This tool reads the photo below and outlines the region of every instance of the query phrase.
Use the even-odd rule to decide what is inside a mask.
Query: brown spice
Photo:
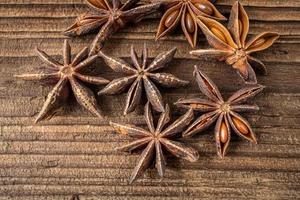
[[[100,29],[97,35],[93,41],[90,48],[90,56],[95,54],[103,48],[104,43],[112,34],[125,26],[129,23],[137,23],[145,17],[151,14],[156,12],[160,7],[161,3],[155,3],[146,5],[136,6],[139,0],[127,0],[123,5],[120,0],[85,0],[91,9],[91,11],[78,17],[74,24],[73,24],[63,33],[69,36],[78,36],[86,34],[96,30]]]
[[[140,148],[144,148],[138,161],[136,166],[133,171],[130,180],[130,184],[143,173],[154,162],[159,175],[162,177],[164,176],[165,168],[167,163],[165,159],[164,150],[166,150],[175,156],[184,159],[188,161],[193,162],[197,161],[199,157],[198,152],[194,149],[176,140],[177,135],[188,125],[193,118],[193,112],[191,109],[185,114],[170,125],[166,125],[170,122],[170,110],[167,104],[165,108],[165,112],[161,113],[155,128],[154,123],[151,107],[149,101],[145,107],[145,111],[144,115],[146,122],[148,126],[148,130],[132,125],[110,122],[110,125],[114,128],[116,132],[127,135],[134,139],[134,141],[126,145],[116,148],[117,150],[130,152]]]
[[[203,16],[198,16],[197,22],[205,35],[209,44],[214,48],[209,50],[203,50],[201,49],[189,52],[193,55],[199,57],[203,57],[212,56],[220,58],[220,60],[225,60],[227,64],[232,65],[243,79],[246,83],[253,84],[257,83],[256,75],[252,67],[253,66],[266,74],[266,67],[261,61],[249,55],[252,53],[264,50],[270,47],[279,37],[278,33],[266,32],[260,34],[247,42],[246,40],[249,28],[249,21],[248,16],[243,7],[239,2],[236,2],[232,8],[228,26],[228,31],[223,25],[216,21]]]
[[[197,41],[199,29],[196,22],[197,19],[196,16],[204,16],[215,19],[222,20],[226,19],[215,7],[212,3],[207,0],[175,0],[171,1],[161,1],[166,10],[164,14],[161,19],[156,36],[156,40],[166,35],[176,28],[180,22],[182,30],[191,47],[195,48]],[[153,0],[153,2],[158,2],[155,0]]]
[[[102,90],[98,93],[102,95],[105,94],[115,94],[120,93],[130,86],[127,96],[125,109],[123,114],[125,115],[135,110],[141,99],[143,90],[145,90],[147,99],[151,104],[156,111],[163,112],[164,110],[164,104],[162,96],[160,92],[154,83],[157,83],[165,87],[178,87],[183,86],[188,84],[188,82],[180,79],[171,74],[167,73],[155,73],[156,70],[164,68],[172,59],[176,51],[176,47],[171,50],[160,54],[149,65],[147,64],[148,56],[148,51],[145,44],[143,51],[141,64],[133,47],[131,49],[131,57],[133,65],[132,66],[121,59],[107,56],[102,52],[99,53],[108,65],[115,71],[124,73],[126,76],[121,78],[115,79]]]
[[[62,107],[62,104],[65,104],[67,100],[70,95],[71,90],[75,96],[78,103],[96,116],[102,117],[101,112],[98,107],[96,99],[92,91],[82,84],[81,82],[84,82],[97,85],[103,85],[109,83],[109,81],[100,77],[91,76],[80,73],[83,69],[91,65],[98,57],[97,55],[92,56],[88,58],[88,49],[87,47],[81,50],[75,57],[71,62],[71,48],[67,40],[65,40],[63,50],[63,63],[58,62],[41,50],[37,49],[37,53],[40,58],[47,66],[41,73],[16,75],[15,77],[20,78],[24,80],[35,81],[41,81],[47,83],[57,83],[52,90],[48,95],[46,100],[41,110],[36,119],[36,123],[43,119],[50,118]]]
[[[191,99],[180,99],[176,104],[180,107],[191,109],[195,111],[202,112],[203,114],[191,124],[183,134],[183,137],[190,137],[202,131],[207,128],[215,122],[216,122],[215,129],[215,134],[218,154],[222,159],[225,155],[231,138],[231,131],[232,129],[235,133],[251,142],[256,143],[256,138],[249,124],[243,117],[238,114],[238,112],[251,111],[259,110],[258,106],[254,105],[240,104],[243,102],[261,92],[264,87],[260,85],[253,85],[241,89],[235,93],[225,101],[223,99],[216,85],[202,72],[195,66],[194,74],[200,90],[209,98],[208,100],[195,98]]]

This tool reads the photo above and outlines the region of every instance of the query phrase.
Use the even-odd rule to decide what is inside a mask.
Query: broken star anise
[[[72,62],[71,57],[71,48],[67,40],[65,39],[63,49],[63,64],[55,60],[41,50],[37,49],[37,53],[39,57],[46,65],[42,72],[33,74],[24,74],[14,76],[24,80],[37,81],[42,81],[48,83],[57,83],[52,90],[48,95],[46,100],[43,106],[36,119],[36,123],[43,119],[47,118],[51,118],[61,107],[63,103],[65,103],[70,94],[70,87],[73,92],[78,103],[96,116],[101,117],[101,113],[97,106],[97,102],[94,95],[92,91],[83,85],[81,82],[84,82],[92,84],[101,85],[109,83],[109,81],[100,77],[91,76],[87,75],[81,73],[82,70],[90,65],[97,59],[98,55],[88,57],[88,49],[87,47],[81,50],[75,57]]]
[[[217,57],[221,60],[225,60],[227,64],[232,65],[237,71],[246,83],[253,84],[257,83],[256,75],[252,67],[254,67],[265,73],[266,73],[266,67],[261,61],[249,55],[252,53],[264,50],[270,47],[279,37],[278,33],[266,32],[262,33],[246,42],[249,28],[249,18],[242,5],[237,1],[232,8],[228,26],[228,30],[221,24],[214,20],[199,15],[197,22],[205,35],[209,43],[214,49],[203,50],[201,49],[189,52],[193,55],[200,57]]]
[[[141,64],[133,47],[131,47],[131,57],[133,66],[127,64],[124,60],[117,58],[107,56],[103,52],[99,52],[99,54],[112,69],[117,72],[123,72],[126,76],[121,78],[115,79],[99,92],[99,94],[115,94],[123,92],[131,83],[131,86],[128,92],[124,114],[125,115],[134,110],[137,106],[141,99],[143,88],[145,89],[146,95],[148,100],[156,111],[163,112],[164,110],[164,106],[163,99],[160,92],[153,82],[153,81],[165,87],[176,87],[183,86],[189,83],[189,82],[180,79],[171,74],[167,73],[153,73],[157,70],[163,68],[171,61],[174,56],[176,52],[176,48],[174,48],[168,52],[164,52],[158,55],[149,66],[147,63],[148,55],[146,46],[145,44],[142,55]]]
[[[167,9],[160,22],[156,36],[156,40],[164,36],[176,28],[179,23],[180,23],[183,32],[191,47],[195,48],[197,42],[198,34],[198,27],[196,21],[196,16],[203,16],[219,20],[224,20],[226,19],[215,7],[212,3],[212,1],[206,0],[175,0],[171,1],[169,0],[167,1],[162,1],[166,9]]]
[[[195,110],[200,112],[205,113],[192,123],[183,134],[183,137],[190,137],[202,131],[207,128],[216,121],[215,130],[215,137],[218,155],[222,158],[225,156],[231,137],[231,129],[238,135],[254,143],[257,143],[256,138],[248,122],[236,112],[253,111],[259,110],[259,107],[255,105],[242,104],[243,102],[261,92],[264,87],[260,85],[252,85],[239,90],[235,93],[226,101],[224,101],[217,87],[208,77],[195,66],[194,75],[200,89],[209,99],[209,100],[197,98],[187,99],[181,99],[176,102],[178,106]]]
[[[157,11],[161,4],[159,3],[147,4],[149,5],[135,6],[141,0],[127,0],[123,5],[120,0],[112,0],[112,3],[108,0],[86,0],[87,3],[92,10],[89,12],[78,17],[75,23],[68,28],[64,33],[69,36],[77,36],[85,34],[95,30],[100,29],[99,32],[93,41],[90,48],[90,55],[96,54],[103,46],[105,41],[115,32],[122,28],[128,23],[137,23],[145,17]]]
[[[147,169],[154,162],[159,175],[163,177],[165,169],[166,163],[164,154],[164,150],[166,150],[176,157],[182,158],[191,162],[197,161],[199,156],[197,151],[195,149],[191,148],[176,140],[177,135],[190,123],[193,118],[193,113],[192,108],[185,114],[179,118],[169,126],[165,127],[169,123],[170,119],[170,109],[166,104],[165,112],[161,113],[155,129],[153,115],[151,109],[149,101],[145,107],[145,111],[144,116],[149,130],[144,129],[133,125],[123,124],[119,124],[111,122],[109,123],[118,133],[132,137],[135,140],[128,144],[115,149],[122,151],[128,151],[130,152],[141,148],[145,148],[144,149],[138,161],[136,166],[133,171],[130,180],[130,184]]]

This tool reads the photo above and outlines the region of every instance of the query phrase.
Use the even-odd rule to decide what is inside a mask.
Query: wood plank
[[[298,1],[287,1],[269,0],[239,0],[242,4],[246,6],[263,7],[276,7],[274,8],[281,7],[290,7],[294,8],[296,7],[300,7],[300,2]],[[236,1],[234,0],[217,0],[217,4],[224,5],[231,5]],[[71,0],[66,0],[69,1]]]
[[[3,18],[0,22],[0,35],[4,38],[20,38],[18,39],[27,38],[65,38],[62,33],[69,25],[73,23],[74,19],[73,18],[63,19],[55,19],[51,18],[43,19],[38,17],[36,18],[31,18],[29,21],[28,18]],[[251,37],[251,35],[260,33],[266,31],[278,32],[281,36],[277,42],[284,41],[290,38],[296,38],[299,43],[300,27],[299,22],[292,22],[288,23],[279,21],[266,22],[262,21],[251,21],[249,33]],[[152,39],[155,35],[159,21],[158,19],[146,19],[141,22],[138,26],[130,25],[119,32],[113,35],[114,38],[124,39],[125,38],[133,38],[142,37]],[[163,40],[166,38],[169,40],[185,40],[183,34],[182,36],[181,31],[169,35],[161,39]],[[204,44],[204,37],[201,33],[201,36],[199,36],[199,40]],[[88,36],[82,36],[83,38]],[[39,23],[42,21],[44,23]],[[11,34],[6,34],[9,32]]]
[[[16,154],[29,155],[31,154],[36,155],[69,155],[75,156],[86,155],[108,155],[108,156],[116,154],[113,148],[123,145],[127,144],[129,141],[127,137],[122,139],[127,141],[99,142],[50,142],[46,141],[14,142],[0,142],[0,154],[5,154],[12,155]],[[271,144],[261,144],[253,146],[248,145],[244,140],[243,143],[239,137],[239,142],[236,142],[236,137],[233,137],[228,154],[228,156],[244,155],[259,156],[293,157],[299,157],[300,155],[299,145],[290,145],[292,144],[285,145],[281,145],[274,142]],[[197,137],[200,139],[190,139],[190,141],[185,141],[190,144],[203,155],[211,155],[216,154],[216,149],[215,144],[213,144],[214,139],[211,134],[210,138]]]
[[[251,6],[272,7],[276,7],[274,8],[281,7],[300,7],[300,2],[296,1],[288,1],[268,0],[240,0],[241,3],[246,6]],[[13,4],[11,5],[20,4],[44,4],[48,5],[52,4],[56,5],[63,4],[70,4],[68,5],[77,4],[83,4],[85,0],[3,0],[0,2],[0,6],[2,4]],[[232,5],[235,1],[236,0],[217,0],[216,5]],[[149,0],[141,0],[141,2],[145,3],[149,2]]]
[[[133,168],[139,155],[129,155],[125,153],[121,154],[101,155],[58,155],[28,154],[30,155],[6,154],[0,155],[1,162],[0,164],[0,168],[8,168],[12,167],[21,168],[27,168],[36,167],[43,168],[56,167],[71,168],[73,167],[95,169],[94,168]],[[171,168],[200,169],[217,169],[228,170],[232,169],[241,170],[263,170],[286,171],[295,172],[299,171],[300,160],[297,158],[269,157],[253,155],[253,157],[249,155],[244,155],[228,156],[223,159],[221,159],[214,154],[210,156],[202,156],[200,160],[194,163],[188,163],[182,160],[171,159],[173,161],[168,163]],[[284,165],[287,161],[290,165]]]
[[[17,198],[22,198],[22,200],[41,200],[39,199],[48,200],[69,200],[72,196],[72,194],[67,193],[69,194],[61,195],[34,195],[24,196],[20,194],[16,196],[0,196],[0,200],[14,200]],[[95,200],[93,199],[102,200],[128,200],[128,197],[123,195],[124,196],[118,195],[114,196],[96,195],[84,195],[80,194],[80,200]],[[165,197],[153,196],[147,196],[147,200],[177,200],[181,198],[182,197],[174,196]],[[130,199],[134,200],[138,200],[142,198],[140,196],[136,196],[130,195]],[[194,197],[185,197],[185,200],[193,200],[196,198]],[[224,199],[228,199],[232,200],[232,198],[222,198]],[[246,198],[238,198],[241,199],[248,199]]]
[[[212,178],[215,173],[221,180],[217,183],[221,186],[227,182],[226,181],[230,180],[241,183],[250,182],[255,178],[260,182],[271,187],[272,187],[272,184],[279,185],[279,184],[297,188],[299,184],[298,179],[300,173],[288,172],[257,171],[250,172],[246,170],[229,170],[199,169],[196,170],[192,169],[183,169],[177,170],[168,167],[164,178],[165,182],[159,178],[155,169],[149,169],[141,179],[135,184],[140,185],[144,184],[151,185],[165,185],[169,184],[178,185],[184,185],[188,181],[191,183],[196,183],[194,186],[204,184],[208,185],[209,182],[216,182]],[[119,181],[123,184],[127,181],[133,169],[125,169],[120,170],[117,168],[97,168],[93,169],[83,168],[63,168],[53,167],[44,169],[32,167],[33,168],[18,168],[0,169],[0,174],[2,178],[27,178],[44,179],[49,178],[63,180],[69,179],[74,184],[86,181],[96,180],[100,183],[108,180]],[[153,177],[153,179],[149,179],[149,177]]]
[[[127,49],[133,45],[137,51],[141,51],[143,47],[144,43],[146,43],[149,50],[149,57],[152,58],[156,56],[159,52],[166,51],[170,49],[175,46],[179,49],[174,58],[197,59],[189,54],[190,48],[186,45],[186,41],[176,41],[163,40],[156,42],[153,40],[149,40],[146,38],[119,40],[114,38],[105,44],[107,48],[102,51],[112,56],[125,57],[129,57],[130,51]],[[34,39],[27,38],[23,39],[0,39],[0,44],[6,50],[0,52],[0,57],[29,57],[36,56],[36,52],[34,50],[37,46],[41,49],[47,49],[47,54],[55,56],[61,56],[60,50],[61,51],[63,39]],[[271,47],[255,56],[265,62],[271,62],[288,63],[295,62],[300,63],[300,58],[299,60],[300,50],[297,48],[299,44],[288,44],[276,43]],[[73,52],[78,52],[82,48],[87,45],[92,37],[77,39],[78,42],[72,42]],[[207,44],[200,44],[202,48],[210,48]],[[136,42],[139,40],[141,42]]]
[[[223,159],[218,158],[214,144],[213,127],[194,137],[181,140],[199,150],[200,158],[196,163],[190,163],[175,158],[168,154],[166,158],[168,163],[164,180],[159,178],[155,169],[151,168],[137,181],[132,186],[127,183],[139,155],[113,151],[114,147],[129,142],[129,138],[116,134],[108,124],[109,120],[146,126],[142,115],[143,107],[127,116],[121,115],[124,105],[125,95],[96,97],[106,116],[103,120],[96,119],[74,102],[74,98],[70,100],[70,106],[62,113],[50,120],[37,124],[33,124],[34,116],[38,113],[51,86],[17,80],[13,78],[14,74],[32,72],[42,65],[33,50],[37,46],[60,60],[62,42],[66,37],[60,33],[73,22],[76,17],[87,10],[85,0],[1,0],[0,5],[0,161],[0,200],[69,200],[73,194],[80,194],[80,200],[102,199],[107,200],[135,200],[224,199],[300,199],[300,173],[300,130],[298,126],[300,122],[300,63],[300,1],[256,0],[241,0],[250,17],[250,37],[264,31],[275,31],[280,33],[281,37],[271,48],[255,55],[265,63],[269,71],[267,76],[258,75],[258,82],[268,87],[252,101],[261,107],[260,111],[242,114],[249,121],[257,135],[259,143],[255,146],[233,134],[227,157]],[[173,102],[182,97],[202,97],[192,76],[193,66],[197,64],[214,80],[226,98],[244,85],[232,68],[223,63],[213,60],[199,60],[189,55],[190,48],[179,30],[155,43],[154,38],[160,15],[156,14],[147,18],[137,26],[131,25],[115,34],[103,49],[105,53],[130,61],[130,46],[134,45],[140,54],[144,43],[148,44],[150,60],[159,53],[175,46],[179,49],[174,60],[165,71],[192,82],[188,87],[175,89],[160,89],[166,102],[171,105],[174,120],[185,111],[174,107]],[[95,73],[111,80],[121,75],[111,71],[100,58],[86,73]],[[94,35],[90,35],[71,39],[74,53],[78,51],[90,43]],[[219,10],[227,16],[235,0],[218,0],[216,4]],[[198,48],[209,48],[201,33]],[[90,87],[96,92],[100,87]],[[142,0],[143,4],[150,1]]]
[[[291,100],[296,100],[294,101],[299,102],[299,97],[292,98],[288,96],[284,99],[279,97],[281,95],[271,95],[264,98],[256,98],[256,103],[261,106],[261,111],[250,113],[245,114],[250,120],[258,126],[263,126],[263,124],[270,120],[274,117],[279,119],[283,117],[287,119],[283,119],[278,122],[281,125],[288,125],[286,124],[294,125],[294,123],[298,124],[297,121],[299,122],[299,106],[297,103],[293,104],[289,104]],[[33,98],[29,97],[30,98],[24,98],[12,100],[6,100],[0,99],[1,105],[1,116],[22,117],[32,117],[38,113],[42,106],[44,102],[44,97]],[[126,97],[126,93],[121,96],[111,96],[103,98],[99,106],[102,108],[103,112],[107,114],[107,117],[123,118],[122,116],[122,112],[124,108],[124,100]],[[83,117],[93,117],[73,101],[72,106],[66,106],[66,111],[60,113],[58,116],[73,117],[79,115]],[[164,94],[164,96],[172,107],[173,111],[178,114],[178,110],[172,103],[179,99],[181,97],[178,95],[172,95]],[[275,102],[271,105],[264,103],[269,101],[271,98]],[[139,114],[143,114],[138,111],[137,113],[133,113],[128,116],[133,116]],[[95,122],[101,123],[101,120],[95,118]],[[111,105],[107,106],[107,102],[111,102]],[[280,109],[275,109],[281,105],[282,105]],[[107,121],[107,119],[104,119],[103,122]],[[197,94],[192,96],[198,96]],[[184,111],[182,109],[182,114]]]
[[[82,142],[86,145],[90,141],[93,145],[97,142],[124,142],[129,140],[129,138],[115,134],[113,130],[107,125],[50,125],[36,126],[16,125],[4,126],[3,124],[1,131],[1,141],[6,142],[20,141],[25,142],[39,142]],[[287,128],[267,127],[258,128],[256,123],[254,130],[257,134],[258,139],[260,144],[265,144],[270,145],[274,144],[279,145],[299,145],[300,142],[297,134],[298,130],[297,127],[293,128]],[[189,143],[210,142],[213,140],[212,130],[208,130],[198,136],[191,139],[185,139],[183,140]],[[145,122],[141,120],[140,124],[137,126],[145,127]],[[239,143],[247,144],[247,142],[239,138]],[[237,137],[233,137],[234,142]],[[286,151],[290,151],[287,148]]]
[[[181,173],[185,175],[186,179],[177,180],[178,175],[178,171],[167,170],[166,177],[163,182],[161,180],[155,179],[154,170],[152,170],[145,175],[152,177],[152,179],[148,179],[144,177],[143,181],[139,181],[135,184],[135,188],[144,186],[148,187],[151,192],[156,195],[155,191],[158,187],[163,188],[164,192],[168,197],[172,196],[170,190],[165,190],[165,187],[172,186],[178,189],[183,188],[188,189],[187,186],[193,191],[197,187],[206,188],[207,185],[214,183],[216,189],[225,184],[230,186],[237,184],[243,186],[242,188],[247,188],[247,192],[252,191],[254,188],[259,191],[263,188],[270,188],[282,190],[283,189],[287,190],[296,189],[299,183],[297,183],[297,178],[292,173],[282,172],[275,172],[271,173],[267,172],[251,172],[251,173],[240,171],[219,171],[209,170],[215,174],[218,174],[220,178],[217,184],[211,178],[211,174],[201,170],[196,172],[189,170],[182,170]],[[50,168],[46,169],[46,172],[32,168],[27,170],[20,169],[17,173],[31,172],[26,179],[20,177],[14,179],[16,186],[22,184],[22,180],[26,180],[28,185],[34,186],[35,181],[39,182],[39,186],[45,182],[51,182],[52,190],[58,190],[62,187],[67,186],[71,187],[81,185],[90,185],[96,187],[100,187],[105,184],[108,185],[114,185],[114,181],[117,181],[119,185],[125,186],[123,192],[127,191],[128,188],[126,187],[127,177],[130,173],[130,170],[120,172],[115,170],[105,169],[104,170],[98,169],[93,170],[93,171],[85,169],[64,169]],[[38,176],[49,174],[51,177],[43,178],[29,178],[29,176],[35,176],[36,173],[41,174]],[[84,197],[84,194],[91,194],[90,191],[83,190],[80,196]],[[232,193],[232,194],[227,197],[233,197],[237,195]],[[204,193],[198,193],[197,196],[202,196]],[[65,195],[69,194],[69,190],[66,190]],[[134,194],[129,194],[132,199]],[[101,192],[102,194],[107,192],[106,190]],[[70,176],[65,177],[66,173]],[[182,190],[179,194],[183,195]],[[143,194],[145,195],[149,198],[148,194]],[[60,177],[62,173],[64,177]],[[75,178],[74,174],[79,178]],[[104,178],[106,177],[110,177],[110,179]],[[290,195],[288,194],[280,194],[283,195]],[[295,183],[293,184],[288,184],[286,183]],[[52,185],[58,185],[55,187]],[[248,187],[252,185],[253,187]],[[99,195],[97,195],[98,200]]]
[[[4,192],[11,195],[20,193],[24,195],[43,195],[64,194],[67,190],[69,195],[73,193],[78,193],[100,195],[104,195],[108,196],[115,195],[126,196],[130,197],[131,195],[135,196],[137,192],[140,198],[146,195],[150,193],[153,194],[150,196],[157,196],[159,195],[163,197],[170,196],[184,196],[209,198],[216,197],[220,198],[225,197],[231,197],[236,198],[240,196],[245,196],[245,194],[252,197],[263,198],[266,192],[268,192],[268,188],[258,186],[256,191],[246,188],[242,188],[238,190],[234,188],[227,188],[217,187],[213,188],[203,187],[180,187],[176,188],[170,187],[158,187],[160,186],[152,187],[142,187],[134,186],[136,187],[122,186],[114,186],[113,190],[110,186],[58,186],[36,185],[7,185],[0,188],[0,192]],[[277,189],[268,195],[271,199],[279,196],[283,196],[291,198],[297,195],[297,191],[290,189],[290,194],[284,189]]]
[[[14,18],[19,17],[26,17],[59,18],[72,17],[76,17],[81,14],[87,11],[88,7],[84,4],[74,4],[76,5],[61,4],[58,6],[55,4],[31,4],[33,5],[25,4],[21,5],[17,4],[2,4],[0,10],[1,16],[5,16]],[[275,11],[271,6],[270,8],[266,7],[245,7],[249,16],[252,20],[271,21],[300,21],[299,15],[300,16],[299,12],[300,8],[298,7],[287,8],[285,7],[278,7]],[[226,15],[230,12],[231,6],[224,6],[219,8],[220,12]],[[27,13],[28,9],[34,9],[36,12],[28,12]],[[76,7],[76,9],[72,8]]]
[[[300,2],[291,0],[289,1],[267,0],[240,0],[241,3],[246,6],[263,7],[276,7],[274,8],[281,7],[300,7]],[[14,5],[19,4],[44,4],[49,5],[53,4],[56,5],[65,4],[69,5],[78,4],[84,4],[84,0],[3,0],[0,2],[0,6],[2,4],[10,4]],[[235,1],[236,0],[217,0],[215,5],[232,5]],[[149,0],[141,0],[141,2],[145,3],[149,2]]]

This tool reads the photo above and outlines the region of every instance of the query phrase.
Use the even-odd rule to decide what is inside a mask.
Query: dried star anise
[[[224,101],[217,87],[208,77],[195,66],[194,75],[200,89],[209,99],[209,100],[197,98],[187,99],[180,99],[176,104],[180,107],[188,108],[197,111],[205,113],[192,123],[183,134],[183,137],[190,137],[207,128],[216,121],[215,130],[215,136],[218,155],[222,158],[224,157],[231,138],[231,129],[238,135],[248,140],[253,143],[257,143],[256,138],[248,122],[236,112],[255,111],[260,109],[257,105],[240,104],[262,91],[264,87],[260,85],[252,85],[239,90],[235,93],[226,101]]]
[[[146,94],[148,100],[156,111],[163,112],[164,110],[164,105],[162,97],[158,89],[153,82],[153,81],[165,87],[176,87],[183,86],[189,83],[189,82],[180,79],[171,74],[167,73],[153,73],[157,70],[163,68],[171,61],[174,56],[176,52],[176,48],[174,48],[168,52],[164,52],[158,55],[149,66],[148,64],[147,66],[148,52],[145,44],[142,55],[141,64],[133,47],[131,47],[131,57],[134,68],[123,60],[118,58],[110,57],[101,52],[98,53],[112,69],[117,72],[123,72],[126,76],[121,78],[115,79],[99,92],[99,94],[115,94],[119,93],[123,91],[131,84],[131,86],[128,92],[124,114],[125,115],[134,110],[137,106],[141,99],[142,93],[144,87]]]
[[[134,169],[130,179],[130,184],[147,169],[154,162],[159,175],[163,177],[165,169],[166,162],[163,150],[166,150],[175,156],[193,162],[197,161],[199,156],[197,151],[193,148],[189,147],[178,141],[176,141],[176,136],[192,121],[193,117],[193,110],[191,109],[185,114],[179,118],[169,126],[165,127],[169,122],[170,120],[170,109],[166,104],[165,112],[161,113],[155,129],[153,115],[151,109],[149,101],[145,107],[145,111],[144,116],[149,130],[144,129],[133,125],[123,124],[119,124],[111,122],[109,123],[118,133],[132,137],[135,140],[124,146],[115,149],[122,151],[127,151],[131,152],[137,149],[144,148],[144,149],[135,168]]]
[[[228,30],[221,24],[214,20],[202,16],[198,16],[197,22],[205,35],[209,43],[214,49],[203,50],[201,49],[189,52],[193,55],[200,57],[204,57],[208,56],[217,57],[221,60],[225,60],[227,64],[231,65],[235,68],[246,83],[253,84],[257,83],[256,75],[252,67],[254,67],[265,73],[266,73],[266,67],[261,61],[249,55],[252,53],[264,50],[270,47],[279,37],[278,33],[266,32],[262,33],[246,42],[249,28],[249,18],[242,5],[237,1],[233,6],[230,17],[228,26]]]
[[[127,0],[123,5],[120,0],[112,0],[112,3],[108,0],[86,0],[87,3],[92,10],[89,12],[78,17],[75,23],[68,28],[64,33],[69,36],[77,36],[85,34],[100,28],[99,32],[93,41],[90,48],[90,55],[96,54],[103,46],[105,41],[115,32],[122,28],[128,23],[137,23],[145,17],[157,11],[161,4],[157,3],[139,6],[136,7],[136,4],[141,0]]]
[[[156,36],[156,40],[157,40],[176,28],[179,23],[180,23],[183,32],[191,47],[195,48],[197,42],[198,34],[198,27],[196,21],[196,16],[203,16],[208,17],[219,20],[224,20],[226,19],[215,7],[209,0],[176,0],[170,1],[162,1],[164,6],[167,10],[163,16],[160,22]]]
[[[62,104],[66,102],[70,94],[70,87],[73,92],[78,103],[96,116],[101,117],[101,113],[97,106],[97,102],[94,95],[92,91],[83,85],[81,82],[84,82],[92,84],[101,85],[109,83],[109,81],[100,77],[91,76],[87,75],[81,73],[82,70],[90,65],[97,59],[98,55],[88,57],[88,49],[87,47],[83,49],[74,57],[73,62],[71,59],[71,48],[67,40],[65,39],[63,49],[63,64],[55,60],[41,50],[37,49],[37,53],[39,57],[46,65],[42,72],[34,74],[24,74],[14,76],[25,80],[36,81],[40,81],[48,83],[57,83],[52,90],[48,95],[46,100],[43,106],[36,119],[36,123],[46,118],[50,118],[61,108]]]

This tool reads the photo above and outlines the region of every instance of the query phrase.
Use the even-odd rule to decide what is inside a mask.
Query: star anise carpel
[[[109,83],[109,81],[103,78],[94,76],[87,75],[82,73],[82,70],[86,68],[92,64],[98,57],[98,55],[88,57],[88,52],[89,52],[87,47],[83,49],[71,60],[71,47],[66,39],[63,46],[63,64],[55,60],[43,51],[37,49],[37,54],[42,61],[46,65],[41,72],[32,74],[27,74],[17,75],[14,77],[20,78],[24,80],[35,81],[40,81],[48,83],[57,83],[53,88],[48,95],[44,104],[36,119],[36,123],[46,118],[51,118],[58,110],[62,108],[62,104],[65,104],[72,91],[78,103],[86,109],[93,114],[98,117],[102,117],[101,112],[97,106],[97,102],[93,93],[90,89],[84,86],[82,82],[88,83],[90,84],[101,85]]]
[[[166,10],[160,21],[157,32],[156,36],[156,40],[164,36],[176,28],[180,22],[180,24],[183,32],[191,47],[195,48],[196,44],[198,40],[199,29],[196,21],[198,16],[203,16],[218,20],[224,20],[226,19],[215,7],[211,1],[207,0],[170,0],[166,1],[161,1]]]
[[[165,168],[167,163],[166,161],[164,152],[165,150],[169,152],[173,155],[191,162],[197,161],[199,157],[198,152],[194,149],[176,140],[178,136],[183,130],[191,121],[193,118],[193,113],[192,109],[189,109],[188,112],[169,125],[167,125],[170,121],[170,110],[167,104],[165,108],[165,112],[161,113],[155,128],[154,119],[151,107],[149,101],[145,107],[144,117],[148,126],[148,130],[132,125],[125,124],[121,124],[110,122],[110,124],[114,129],[117,132],[123,135],[127,135],[135,140],[123,146],[117,148],[115,150],[132,152],[138,149],[144,149],[141,154],[136,166],[133,171],[130,180],[130,184],[143,173],[146,169],[150,167],[152,163],[155,163],[155,168],[157,169],[159,176],[164,177]]]
[[[148,51],[146,45],[144,45],[141,62],[138,58],[136,52],[132,45],[131,50],[131,58],[133,66],[127,63],[123,60],[119,58],[110,57],[102,52],[102,51],[98,53],[104,60],[108,66],[116,72],[120,72],[126,75],[124,77],[115,79],[99,92],[99,94],[115,94],[123,92],[130,85],[126,100],[124,115],[125,115],[135,110],[140,101],[142,96],[143,90],[145,90],[146,96],[148,100],[156,111],[163,112],[164,110],[164,104],[162,96],[160,92],[154,83],[158,83],[164,87],[176,87],[183,86],[189,83],[189,82],[180,79],[171,74],[167,73],[155,72],[156,71],[163,68],[171,61],[174,56],[176,52],[176,48],[171,49],[170,51],[164,52],[158,55],[150,64],[147,62],[148,58]]]
[[[223,25],[216,21],[199,15],[197,22],[205,35],[209,44],[214,48],[206,50],[201,49],[192,51],[190,53],[198,57],[217,57],[221,60],[223,60],[234,68],[244,80],[247,84],[257,84],[257,79],[253,68],[256,68],[260,71],[266,73],[266,67],[261,61],[251,56],[250,54],[264,50],[270,47],[279,37],[278,33],[268,32],[264,32],[247,41],[247,37],[249,29],[249,19],[247,14],[242,5],[237,1],[232,8],[227,30]]]
[[[97,35],[93,41],[90,48],[90,55],[96,54],[103,46],[105,41],[115,32],[122,28],[129,23],[137,23],[145,17],[151,14],[156,12],[159,8],[161,4],[160,3],[156,3],[144,5],[136,5],[141,0],[127,0],[123,5],[120,0],[85,0],[91,9],[89,12],[78,17],[74,24],[69,27],[64,33],[69,36],[78,36],[86,34],[96,30],[100,29]]]
[[[208,97],[208,99],[195,98],[187,99],[181,99],[175,104],[181,107],[195,110],[204,114],[202,115],[191,124],[183,134],[183,137],[190,137],[204,130],[216,122],[214,131],[218,155],[222,158],[225,156],[231,137],[231,131],[235,132],[238,135],[253,143],[257,143],[256,137],[249,124],[242,116],[237,113],[241,112],[250,111],[255,111],[260,110],[258,106],[243,103],[263,90],[264,87],[260,85],[253,85],[240,89],[225,101],[223,99],[216,85],[209,78],[209,77],[202,72],[195,65],[194,75],[202,93]]]

